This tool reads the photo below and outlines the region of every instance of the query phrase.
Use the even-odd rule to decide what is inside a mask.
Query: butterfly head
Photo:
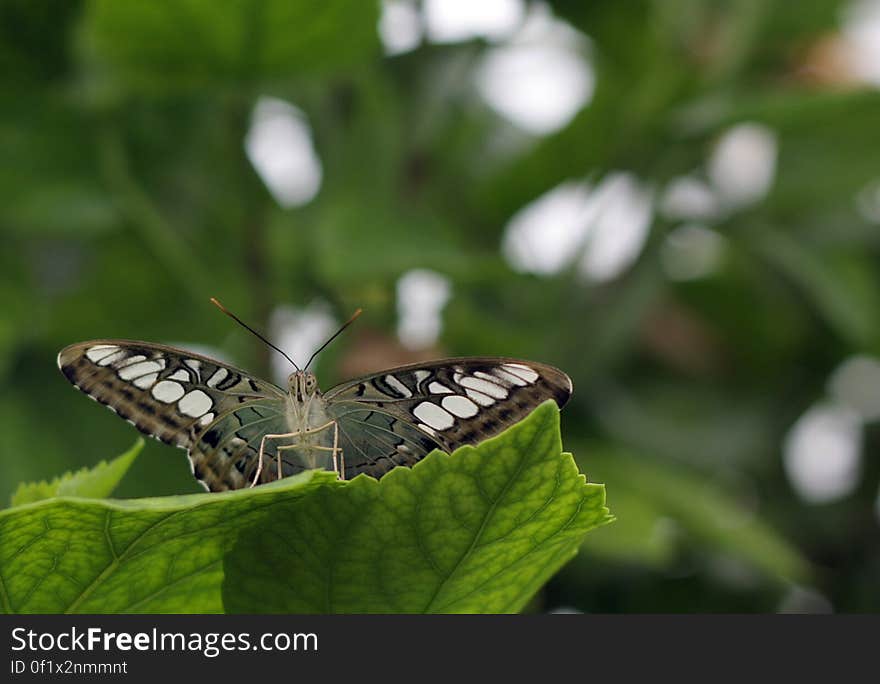
[[[304,371],[297,370],[289,375],[288,380],[288,389],[291,395],[296,398],[299,402],[307,402],[320,392],[315,374],[311,371],[306,370]]]

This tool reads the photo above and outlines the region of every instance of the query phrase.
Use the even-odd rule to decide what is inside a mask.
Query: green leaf
[[[102,461],[92,468],[84,468],[75,472],[69,472],[48,482],[44,481],[20,484],[11,497],[11,506],[18,506],[55,497],[104,498],[112,493],[144,446],[144,440],[139,438],[131,448],[110,462]]]
[[[612,520],[604,506],[604,486],[586,483],[569,454],[562,453],[556,405],[549,401],[507,432],[474,448],[466,447],[451,455],[435,452],[412,469],[398,468],[379,482],[365,476],[341,483],[328,471],[311,471],[260,487],[232,492],[124,501],[58,498],[0,511],[0,611],[31,613],[193,612],[250,611],[498,612],[519,610],[543,583],[576,552],[586,531]]]
[[[227,557],[223,599],[229,612],[356,613],[389,613],[514,612],[520,610],[533,595],[575,553],[586,531],[613,520],[604,504],[604,486],[585,482],[570,454],[562,453],[558,410],[551,400],[499,437],[448,455],[437,452],[410,469],[396,469],[379,481],[361,476],[341,487],[322,489],[313,496],[286,504],[269,527],[256,524],[239,537],[238,544]]]
[[[0,512],[0,612],[19,613],[218,612],[223,612],[220,590],[223,575],[222,556],[235,541],[238,533],[256,519],[269,522],[280,504],[312,492],[318,485],[334,481],[334,474],[323,471],[312,471],[265,486],[221,494],[204,494],[123,501],[75,499],[53,499]]]

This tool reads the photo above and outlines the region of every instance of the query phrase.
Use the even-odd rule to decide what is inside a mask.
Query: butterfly
[[[145,434],[187,450],[193,475],[211,492],[238,489],[268,482],[314,468],[333,470],[344,480],[362,473],[378,478],[397,466],[411,466],[436,449],[450,453],[461,445],[478,443],[519,421],[539,404],[552,397],[561,409],[572,394],[572,382],[564,372],[550,365],[516,359],[489,357],[454,358],[397,367],[348,381],[321,393],[314,372],[298,369],[289,375],[286,389],[217,360],[174,347],[138,341],[106,339],[75,343],[58,354],[58,367],[74,386],[112,410]]]

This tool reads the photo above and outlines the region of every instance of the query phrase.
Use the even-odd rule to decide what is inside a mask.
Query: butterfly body
[[[307,468],[329,468],[330,462],[326,455],[327,450],[339,449],[333,443],[333,422],[317,383],[315,375],[309,371],[296,371],[288,376],[288,392],[285,403],[288,432],[286,438],[275,438],[288,440],[286,445],[279,444],[275,449],[291,450]],[[338,465],[331,468],[338,471]]]
[[[571,380],[561,371],[545,364],[508,358],[480,357],[447,359],[395,368],[343,383],[322,394],[314,374],[306,370],[290,374],[286,390],[218,360],[169,346],[129,340],[95,340],[71,345],[60,352],[57,365],[72,384],[152,437],[187,450],[194,476],[210,491],[220,491],[273,481],[312,468],[332,469],[348,480],[361,472],[378,478],[398,465],[411,466],[434,449],[451,452],[460,445],[478,443],[518,421],[544,400],[553,398],[561,409],[571,394]]]

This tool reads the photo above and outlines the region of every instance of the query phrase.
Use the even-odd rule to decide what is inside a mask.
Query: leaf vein
[[[501,492],[488,508],[478,529],[471,543],[461,556],[445,578],[440,581],[427,604],[421,612],[430,613],[442,589],[456,573],[477,547],[479,540],[487,526],[489,521],[497,509],[499,502],[503,500],[512,485],[519,477],[540,434],[540,428],[531,435],[527,448],[518,449],[521,456],[514,472],[507,480]]]

